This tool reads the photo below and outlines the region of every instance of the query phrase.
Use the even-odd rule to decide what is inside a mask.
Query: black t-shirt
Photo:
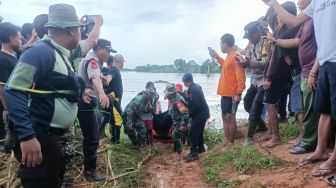
[[[287,81],[290,81],[292,78],[292,67],[287,64],[285,60],[285,57],[289,55],[293,64],[292,66],[297,65],[299,65],[298,53],[297,49],[285,49],[277,46],[273,44],[272,49],[271,57],[266,69],[265,74],[267,80],[270,81],[274,81],[279,79]],[[293,28],[283,27],[281,28],[276,30],[274,36],[279,39],[290,39],[295,38],[298,30],[298,28]]]
[[[294,75],[296,76],[301,74],[301,68],[298,53],[298,48],[291,48],[293,49],[287,48],[279,48],[279,58],[283,58],[287,56],[289,56],[292,62],[291,68],[294,70]],[[298,28],[287,28],[280,34],[279,38],[282,39],[292,39],[296,37],[298,30]]]
[[[121,101],[123,93],[123,89],[122,78],[120,72],[120,70],[115,67],[109,68],[105,68],[105,66],[102,70],[104,76],[110,75],[112,76],[112,80],[108,86],[104,88],[106,94],[111,94],[109,93],[114,92],[116,97],[120,99],[120,101]]]
[[[0,51],[0,82],[2,82],[1,84],[7,83],[8,80],[17,63],[17,58],[2,51]],[[0,107],[1,111],[3,108],[3,106],[0,100]]]

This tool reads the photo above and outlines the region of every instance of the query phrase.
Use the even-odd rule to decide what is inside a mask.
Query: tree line
[[[145,72],[158,73],[184,73],[188,72],[193,73],[205,73],[203,74],[210,73],[220,73],[221,71],[221,67],[217,62],[215,59],[208,59],[204,61],[201,65],[196,63],[197,62],[193,60],[187,61],[183,59],[176,59],[172,65],[151,65],[149,64],[135,67],[135,69],[125,69],[125,71]]]

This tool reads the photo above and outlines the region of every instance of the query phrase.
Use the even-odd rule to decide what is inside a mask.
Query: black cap
[[[111,47],[111,42],[107,40],[103,39],[98,39],[97,43],[97,47],[104,48],[105,48],[110,52],[115,53],[118,52]]]
[[[245,33],[244,37],[242,38],[246,38],[248,39],[254,35],[255,33],[259,31],[258,28],[258,27],[260,24],[260,22],[256,21],[252,21],[254,22],[251,22],[244,27]]]

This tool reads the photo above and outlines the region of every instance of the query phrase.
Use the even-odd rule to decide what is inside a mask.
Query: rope
[[[75,91],[71,90],[63,90],[51,91],[39,90],[27,88],[21,86],[11,85],[10,86],[6,86],[10,89],[12,89],[26,92],[40,94],[62,94],[71,95],[75,95]],[[0,82],[0,85],[6,85],[6,83]]]

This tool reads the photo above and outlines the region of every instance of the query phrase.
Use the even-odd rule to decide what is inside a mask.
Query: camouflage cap
[[[150,97],[150,98],[154,99],[158,99],[159,97],[159,96],[155,90],[156,89],[151,88],[147,88],[146,91],[149,95]]]
[[[171,84],[167,86],[165,92],[166,95],[170,95],[178,92],[177,91],[177,90],[175,85],[173,84]]]

